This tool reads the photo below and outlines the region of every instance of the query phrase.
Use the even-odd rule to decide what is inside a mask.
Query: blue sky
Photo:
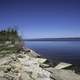
[[[7,28],[9,26],[14,26],[14,25],[18,26],[17,28],[20,32],[22,34],[23,38],[47,38],[64,37],[80,37],[80,0],[0,0],[0,29]]]

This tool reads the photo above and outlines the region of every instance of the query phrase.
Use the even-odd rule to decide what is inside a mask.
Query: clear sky
[[[12,26],[16,25],[18,29],[21,33],[24,39],[25,38],[47,38],[64,37],[80,37],[80,0],[0,0],[0,29],[7,28],[8,26]]]

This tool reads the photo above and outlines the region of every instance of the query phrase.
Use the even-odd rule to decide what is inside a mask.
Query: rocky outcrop
[[[55,79],[51,79],[51,73],[39,66],[42,64],[44,64],[45,61],[47,61],[47,59],[40,58],[36,58],[29,55],[27,53],[25,54],[19,53],[21,54],[14,54],[1,59],[0,62],[1,60],[0,69],[0,80],[53,80]]]
[[[58,69],[54,67],[52,67],[48,64],[46,64],[47,60],[48,59],[42,58],[35,52],[29,49],[27,50],[29,51],[25,50],[20,51],[20,53],[16,54],[9,55],[4,57],[5,58],[0,59],[0,80],[80,80],[80,75],[77,74],[70,70],[66,70],[61,68],[61,64],[60,63],[60,67],[58,63],[58,68],[60,69]],[[62,66],[65,66],[66,64],[66,67],[71,65],[68,64],[68,65],[65,63],[64,62],[65,65],[62,64]]]
[[[77,74],[70,70],[61,69],[57,69],[50,67],[52,68],[46,68],[46,70],[52,73],[51,75],[53,76],[50,76],[56,80],[80,80],[80,75]]]

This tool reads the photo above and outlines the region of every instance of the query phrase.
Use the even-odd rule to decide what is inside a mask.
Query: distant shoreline
[[[36,39],[23,39],[23,41],[80,41],[80,38],[38,38]]]

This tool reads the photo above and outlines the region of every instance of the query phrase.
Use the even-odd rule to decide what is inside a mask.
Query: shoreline
[[[47,60],[49,59],[44,58],[37,53],[33,50],[29,48],[24,48],[24,47],[17,52],[4,57],[1,59],[0,60],[0,80],[12,80],[10,79],[15,80],[80,80],[80,75],[75,73],[75,70],[71,70],[73,65],[68,63],[61,62],[55,65],[53,64],[52,66],[51,63]]]

